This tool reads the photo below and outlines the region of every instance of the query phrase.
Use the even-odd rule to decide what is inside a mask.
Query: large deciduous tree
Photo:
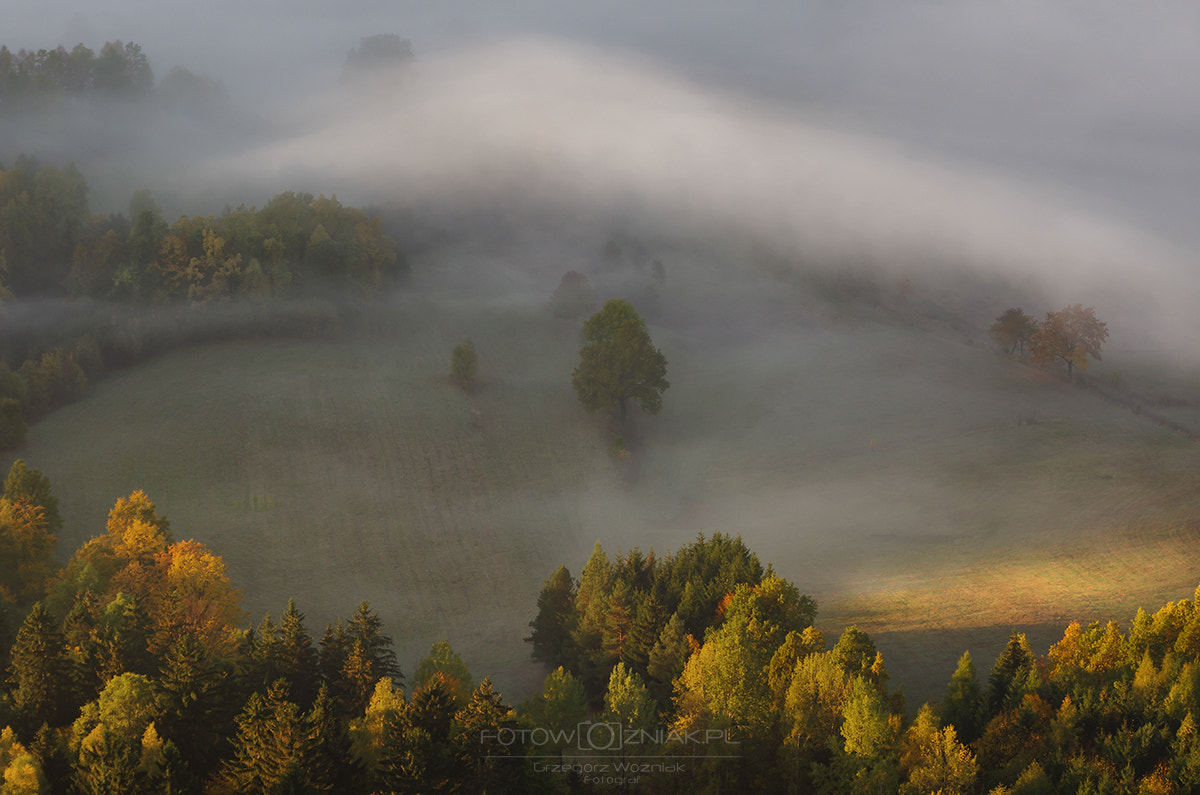
[[[627,403],[632,398],[646,413],[657,414],[662,408],[662,394],[669,386],[666,376],[667,362],[661,351],[654,347],[644,320],[629,302],[619,299],[610,299],[604,307],[585,322],[583,329],[585,344],[580,351],[580,363],[573,373],[572,384],[579,399],[588,412],[618,408],[622,419],[626,415]]]
[[[1034,363],[1045,367],[1061,361],[1066,364],[1069,378],[1075,366],[1084,371],[1088,366],[1087,356],[1101,360],[1100,348],[1108,337],[1107,325],[1096,318],[1093,308],[1075,304],[1055,312],[1048,312],[1029,341],[1031,357]]]

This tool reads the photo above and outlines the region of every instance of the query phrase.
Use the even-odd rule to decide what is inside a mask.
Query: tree
[[[10,696],[21,726],[29,737],[44,722],[54,727],[65,725],[71,718],[71,713],[75,705],[73,694],[74,687],[72,666],[65,648],[65,641],[54,620],[39,601],[33,607],[19,629],[12,650],[8,681],[11,685]]]
[[[454,380],[461,388],[466,389],[472,385],[477,370],[478,360],[472,340],[468,339],[453,348],[451,358],[451,375]]]
[[[1018,352],[1023,355],[1027,344],[1032,336],[1038,329],[1036,322],[1020,308],[1009,308],[1000,314],[989,328],[988,333],[1007,354]]]
[[[14,502],[23,498],[42,508],[47,531],[53,534],[61,530],[62,522],[58,509],[58,499],[52,495],[49,480],[40,470],[28,468],[23,460],[18,459],[11,467],[6,480],[3,497]]]
[[[419,661],[412,677],[412,686],[419,689],[435,676],[440,675],[445,685],[455,698],[458,707],[464,707],[469,701],[471,693],[475,687],[473,679],[466,664],[458,653],[453,650],[449,642],[444,639],[433,644],[428,655]]]
[[[1097,360],[1101,359],[1100,349],[1108,337],[1107,325],[1096,318],[1093,308],[1076,304],[1055,312],[1048,312],[1029,342],[1032,361],[1039,366],[1049,366],[1060,361],[1066,364],[1068,377],[1072,375],[1074,366],[1082,370],[1087,368],[1089,355]]]
[[[955,728],[959,737],[965,742],[971,742],[979,736],[984,706],[982,693],[977,677],[977,672],[969,651],[965,651],[959,661],[942,702],[942,717],[945,724]]]
[[[538,616],[528,624],[533,632],[524,640],[533,645],[532,656],[534,660],[552,666],[569,663],[574,655],[572,632],[577,619],[575,604],[575,585],[568,569],[560,565],[546,582],[538,599]]]
[[[636,401],[643,411],[653,415],[662,409],[662,394],[669,386],[666,376],[667,362],[661,351],[654,347],[644,321],[631,304],[621,299],[610,299],[604,307],[585,322],[583,329],[585,344],[580,351],[580,363],[573,373],[572,383],[578,397],[588,412],[618,408],[623,420],[629,399]]]

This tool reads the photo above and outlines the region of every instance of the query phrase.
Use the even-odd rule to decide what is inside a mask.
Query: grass
[[[961,651],[970,647],[983,671],[1014,627],[1050,643],[1069,619],[1128,619],[1137,608],[1192,595],[1198,576],[1190,554],[1200,498],[1195,442],[964,339],[943,323],[890,322],[878,312],[831,321],[825,304],[778,289],[762,296],[666,295],[648,324],[669,361],[671,385],[661,417],[635,419],[625,436],[632,460],[614,464],[606,424],[582,414],[568,384],[578,345],[575,325],[552,320],[546,307],[497,299],[479,304],[421,292],[360,321],[361,331],[322,341],[244,341],[182,350],[105,379],[87,397],[33,427],[21,456],[50,476],[66,525],[60,549],[65,553],[101,530],[114,499],[142,487],[171,519],[176,538],[197,537],[226,559],[254,621],[296,599],[314,634],[367,598],[383,617],[407,672],[437,639],[447,638],[479,677],[490,674],[514,701],[541,684],[524,642],[543,580],[561,562],[577,574],[596,539],[612,554],[631,547],[676,550],[702,532],[739,532],[763,560],[817,598],[828,641],[853,621],[871,633],[912,703],[939,697]],[[452,347],[467,336],[475,340],[480,365],[476,388],[464,393],[446,380]]]

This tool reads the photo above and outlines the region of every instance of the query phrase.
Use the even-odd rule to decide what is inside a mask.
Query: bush
[[[468,339],[455,347],[452,352],[451,363],[451,376],[461,388],[467,388],[472,384],[477,370],[477,356],[472,341]]]

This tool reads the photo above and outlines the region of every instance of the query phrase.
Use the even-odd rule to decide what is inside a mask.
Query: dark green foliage
[[[532,631],[524,640],[532,645],[532,658],[551,668],[568,664],[574,659],[575,653],[572,637],[578,618],[575,606],[575,583],[566,566],[559,566],[546,581],[537,602],[538,614],[529,624]]]
[[[969,652],[964,652],[953,675],[943,700],[941,716],[943,725],[954,725],[959,741],[965,743],[971,743],[979,736],[984,707],[983,695],[979,684],[975,667]]]
[[[237,733],[234,742],[234,758],[225,764],[224,777],[233,784],[237,792],[246,795],[276,795],[281,793],[302,792],[307,782],[307,773],[302,764],[307,736],[298,707],[289,701],[286,683],[280,680],[270,686],[265,694],[254,693],[237,719]]]
[[[182,636],[167,652],[159,676],[154,679],[155,697],[160,710],[160,717],[156,724],[163,739],[174,743],[191,773],[200,778],[206,777],[226,750],[239,706],[231,675],[192,634]]]
[[[12,703],[22,735],[28,738],[44,723],[54,727],[62,726],[71,721],[76,707],[74,670],[66,651],[64,639],[56,623],[39,601],[33,607],[18,631],[12,648],[8,679]]]
[[[279,675],[288,681],[293,699],[304,710],[312,705],[321,683],[318,665],[319,656],[304,625],[304,614],[297,609],[293,600],[289,600],[287,609],[280,623],[277,655]]]
[[[321,686],[308,713],[304,716],[301,728],[304,734],[300,748],[300,763],[307,780],[307,792],[349,795],[362,791],[365,784],[365,772],[361,764],[354,755],[345,725],[336,715],[335,708],[327,687]]]
[[[1012,706],[1019,700],[1028,687],[1030,676],[1035,673],[1034,666],[1035,660],[1025,635],[1014,631],[1011,635],[1004,650],[997,659],[989,675],[986,706],[989,715],[993,716],[1003,709]]]
[[[468,704],[457,713],[454,726],[455,744],[459,750],[463,788],[465,792],[508,793],[527,792],[531,782],[526,780],[525,760],[521,758],[526,752],[524,744],[510,740],[508,733],[518,726],[515,712],[503,702],[501,695],[494,690],[490,678],[485,678],[472,693]]]
[[[675,612],[663,627],[648,657],[647,670],[649,679],[648,684],[660,704],[665,704],[672,691],[672,683],[682,671],[692,651],[682,618]]]
[[[633,400],[648,414],[657,414],[662,408],[662,394],[669,386],[666,376],[667,362],[661,351],[654,347],[643,319],[629,303],[621,299],[610,299],[604,307],[585,322],[583,329],[585,344],[580,351],[580,363],[573,372],[572,383],[578,398],[588,412],[618,409],[621,417],[625,418],[628,400]]]
[[[381,775],[385,791],[394,793],[445,792],[453,791],[459,787],[465,771],[459,764],[450,741],[456,707],[453,694],[440,675],[436,675],[414,693],[412,701],[402,714],[395,716],[389,723],[380,763]]]

